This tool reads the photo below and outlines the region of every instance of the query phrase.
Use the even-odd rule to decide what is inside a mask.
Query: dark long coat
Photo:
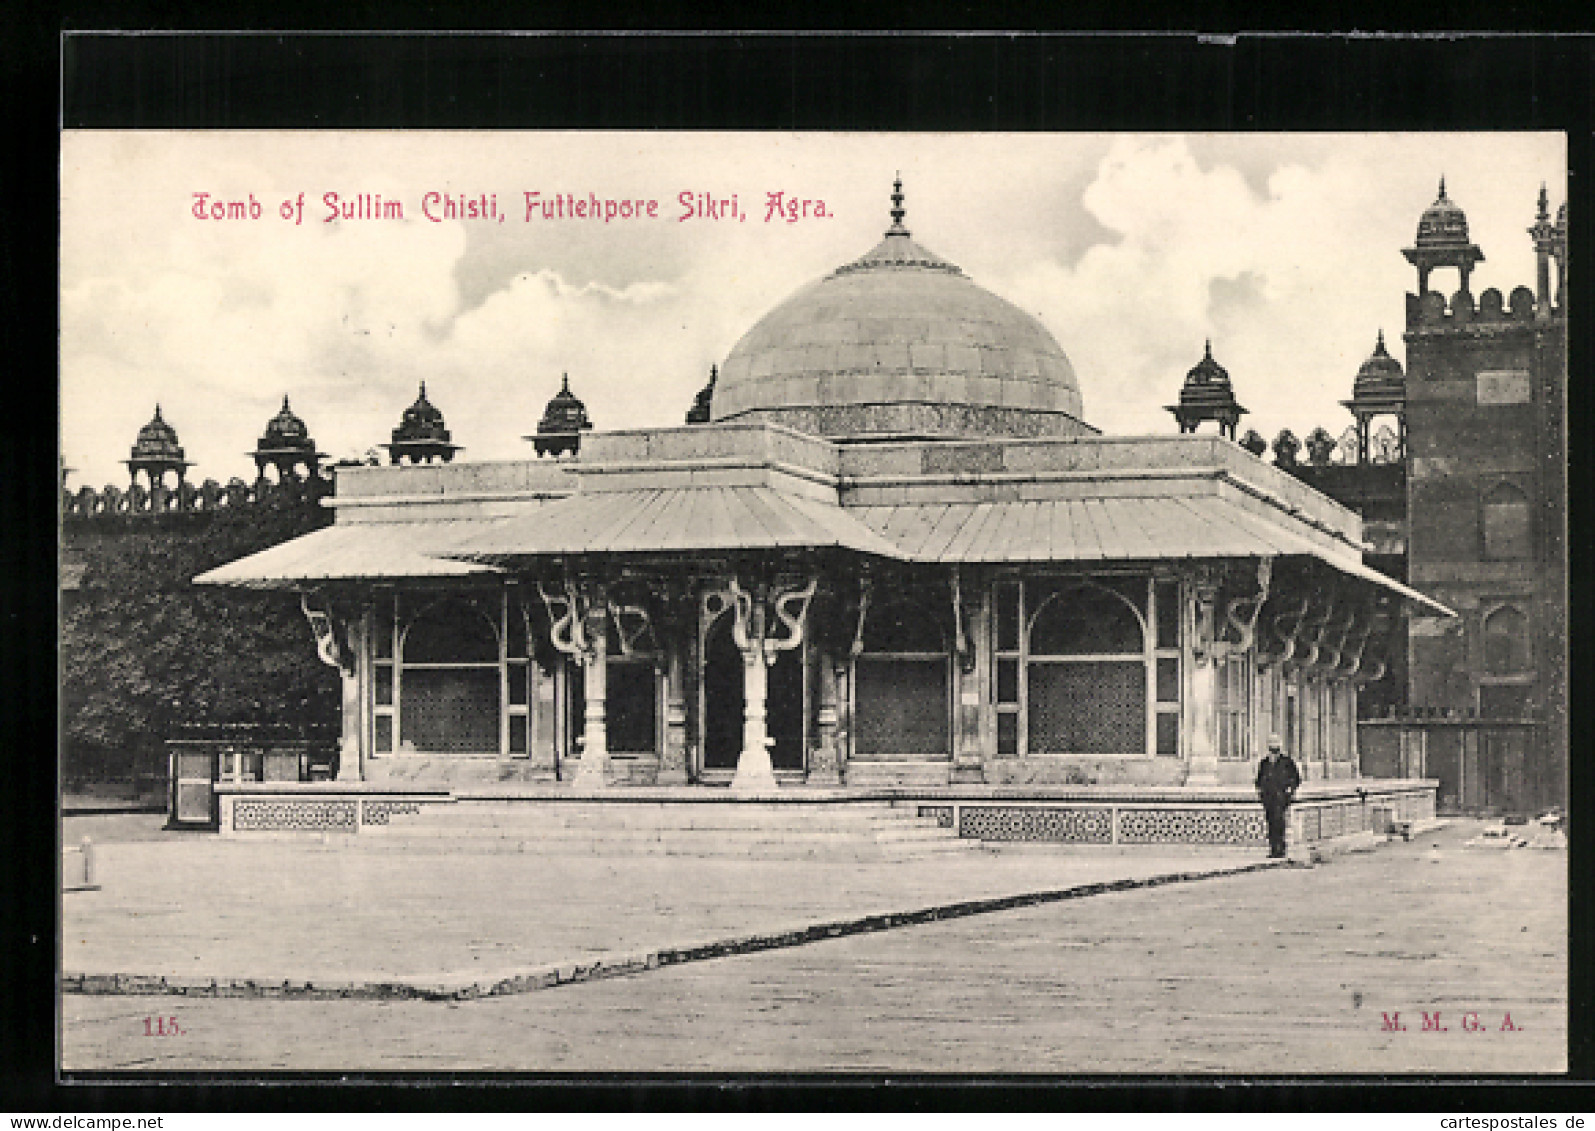
[[[1289,804],[1301,781],[1298,768],[1290,756],[1282,751],[1278,759],[1263,758],[1257,773],[1256,782],[1257,791],[1266,807],[1282,807]]]

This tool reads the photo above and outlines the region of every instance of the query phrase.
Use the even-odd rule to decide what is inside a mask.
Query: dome
[[[448,463],[460,447],[451,443],[451,431],[446,427],[443,415],[427,398],[425,382],[419,384],[418,398],[402,414],[400,424],[391,431],[391,443],[384,445],[389,451],[391,462],[396,465],[407,459],[412,463],[429,463],[435,458]]]
[[[445,426],[443,414],[427,398],[424,380],[420,385],[417,400],[403,412],[400,423],[392,432],[393,443],[424,441],[434,441],[446,443],[450,440],[450,432]]]
[[[580,432],[593,427],[583,402],[572,393],[569,387],[568,374],[562,374],[562,387],[547,404],[543,417],[538,423],[536,435],[531,438],[538,456],[578,453],[580,446]]]
[[[289,399],[285,394],[281,409],[269,422],[259,444],[260,451],[295,450],[313,450],[314,446],[303,421],[292,412],[289,405]]]
[[[1229,372],[1212,357],[1210,338],[1206,343],[1204,357],[1187,373],[1180,395],[1181,405],[1204,406],[1216,404],[1229,404],[1234,398]]]
[[[1362,365],[1355,379],[1353,397],[1358,402],[1379,400],[1404,399],[1405,377],[1401,364],[1387,352],[1381,329],[1374,351]]]
[[[711,405],[712,420],[765,419],[834,438],[990,434],[1079,434],[1093,431],[1081,422],[1082,403],[1072,366],[1054,338],[1037,319],[975,284],[957,267],[917,244],[904,226],[900,179],[893,194],[892,224],[879,244],[861,257],[800,289],[757,322],[735,345],[718,372]]]
[[[131,461],[138,462],[159,461],[171,463],[184,461],[184,449],[180,446],[175,430],[162,418],[160,408],[157,403],[153,419],[140,429],[131,452]]]
[[[1441,178],[1437,200],[1420,216],[1415,243],[1418,248],[1466,248],[1470,245],[1467,219],[1462,210],[1447,196],[1443,177]]]
[[[1233,439],[1239,417],[1249,412],[1236,400],[1228,371],[1213,358],[1210,338],[1205,344],[1204,357],[1187,372],[1177,405],[1164,406],[1176,417],[1182,432],[1193,432],[1200,423],[1206,420],[1217,421],[1222,433]]]

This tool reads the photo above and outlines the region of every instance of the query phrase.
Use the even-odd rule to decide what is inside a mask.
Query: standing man
[[[1256,788],[1265,810],[1271,859],[1286,856],[1286,814],[1301,780],[1296,764],[1282,749],[1282,742],[1278,734],[1270,734],[1267,740],[1268,752],[1260,764],[1256,778]]]

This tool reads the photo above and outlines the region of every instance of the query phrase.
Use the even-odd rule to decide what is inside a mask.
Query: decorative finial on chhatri
[[[424,378],[419,383],[419,399],[424,400],[426,399],[426,388]]]
[[[290,412],[289,403],[289,395],[284,394],[281,412]]]
[[[155,406],[154,419],[158,421],[161,420],[161,408],[158,402]]]
[[[1537,219],[1544,221],[1549,219],[1548,200],[1548,195],[1546,183],[1542,181],[1538,199],[1538,206]]]
[[[1212,361],[1211,341],[1210,337],[1206,339],[1205,348],[1205,358]]]
[[[1377,335],[1376,352],[1381,353],[1386,352],[1385,341],[1382,328],[1380,328]]]
[[[570,392],[568,382],[568,373],[562,373],[562,385],[561,392],[567,394]]]
[[[903,203],[902,183],[899,171],[894,180],[894,190],[891,197],[894,206],[891,210],[892,224],[887,233],[889,235],[906,235],[910,234],[903,225],[905,214]]]
[[[1444,175],[1442,174],[1439,180],[1439,185],[1438,200],[1446,200],[1446,188]]]

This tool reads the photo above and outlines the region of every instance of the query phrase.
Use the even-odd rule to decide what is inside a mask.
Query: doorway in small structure
[[[745,713],[743,657],[733,638],[733,614],[728,609],[712,619],[705,631],[702,678],[700,682],[702,731],[701,779],[712,782],[728,780],[735,772],[742,748]],[[766,732],[774,741],[770,748],[772,767],[780,777],[801,777],[805,770],[804,752],[806,748],[805,671],[802,648],[778,652],[776,661],[768,670],[766,706]]]

